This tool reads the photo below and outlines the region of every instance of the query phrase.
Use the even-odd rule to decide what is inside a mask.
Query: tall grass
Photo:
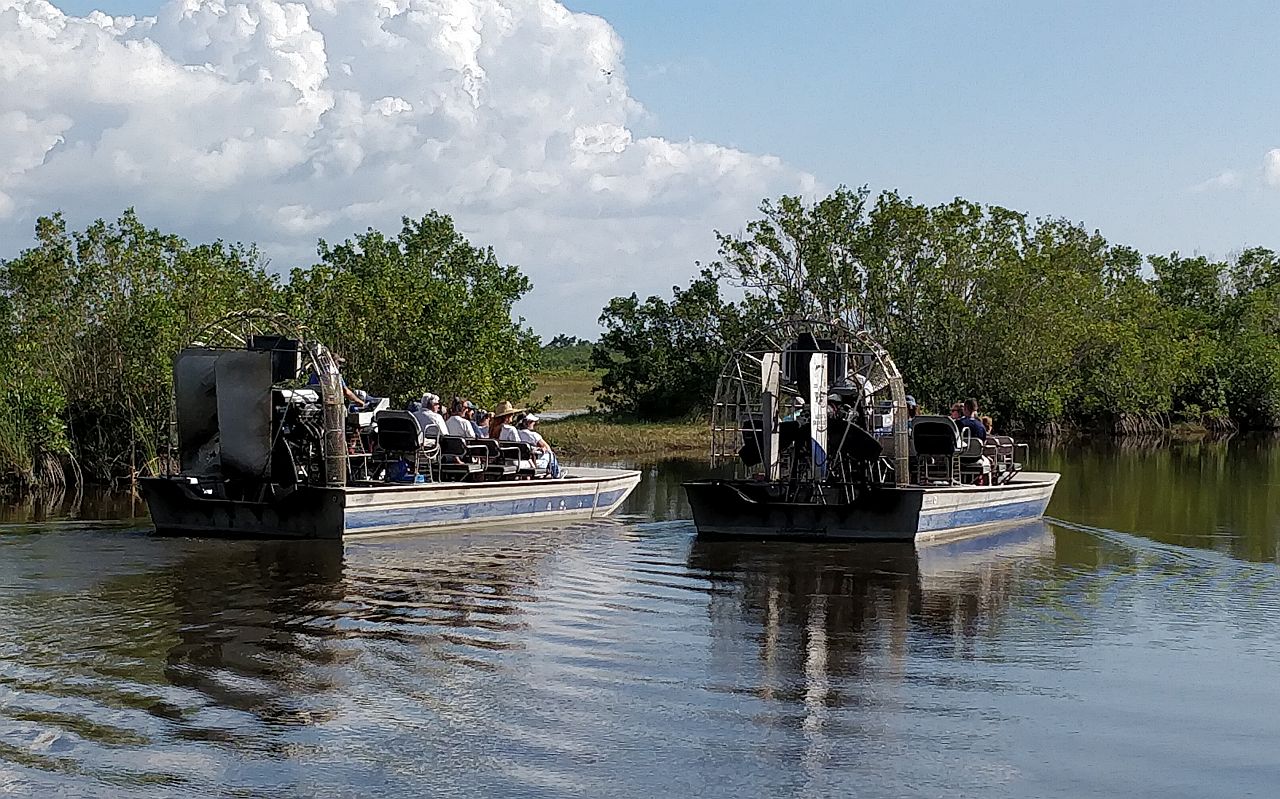
[[[710,445],[709,427],[704,421],[656,423],[620,421],[596,414],[586,414],[543,423],[538,427],[560,458],[591,458],[624,456],[646,458],[657,458],[671,456],[698,456],[708,454]]]
[[[527,403],[542,403],[547,396],[551,398],[542,409],[549,411],[584,411],[598,404],[592,390],[599,382],[599,373],[586,370],[570,369],[544,369],[534,374],[535,388],[527,399]]]

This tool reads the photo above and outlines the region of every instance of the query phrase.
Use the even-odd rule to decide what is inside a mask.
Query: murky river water
[[[698,463],[654,466],[619,519],[552,529],[412,535],[335,546],[152,538],[143,520],[30,522],[30,511],[10,511],[0,526],[0,794],[91,796],[748,796],[1269,797],[1280,794],[1280,447],[1268,440],[1159,448],[1072,448],[1039,453],[1040,465],[1064,472],[1049,522],[937,549],[697,541],[678,482],[700,471]],[[87,503],[82,516],[128,515],[128,506]]]

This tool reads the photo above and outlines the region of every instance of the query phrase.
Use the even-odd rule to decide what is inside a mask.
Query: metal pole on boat
[[[344,487],[347,482],[346,407],[340,374],[332,354],[322,345],[317,345],[313,353],[321,392],[323,406],[325,483],[331,487]]]
[[[827,377],[827,355],[823,353],[815,353],[810,356],[809,365],[809,377],[812,466],[812,479],[816,482],[824,480],[826,475],[828,444],[827,439],[828,424],[827,407],[828,384]]]
[[[762,459],[766,480],[773,481],[779,480],[779,436],[777,423],[779,390],[781,371],[781,353],[765,353],[762,357],[761,430],[762,450]]]

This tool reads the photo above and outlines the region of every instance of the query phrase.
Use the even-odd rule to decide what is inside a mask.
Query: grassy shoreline
[[[560,458],[620,457],[703,457],[708,453],[710,445],[710,429],[705,422],[652,423],[615,420],[598,414],[584,414],[560,420],[541,423],[539,429]]]

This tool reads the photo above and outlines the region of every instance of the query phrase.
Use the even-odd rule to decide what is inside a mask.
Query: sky
[[[840,184],[897,190],[929,204],[958,197],[1076,221],[1146,253],[1197,252],[1222,257],[1248,246],[1280,247],[1280,47],[1280,5],[1258,2],[899,3],[622,0],[245,0],[0,0],[0,258],[30,246],[35,217],[60,208],[76,227],[135,205],[146,223],[197,240],[256,241],[278,270],[313,262],[316,239],[341,240],[371,226],[386,231],[433,208],[452,215],[466,235],[529,273],[536,287],[517,309],[540,334],[595,335],[600,308],[614,295],[664,295],[715,256],[714,230],[740,231],[763,199],[787,193],[816,199]]]

